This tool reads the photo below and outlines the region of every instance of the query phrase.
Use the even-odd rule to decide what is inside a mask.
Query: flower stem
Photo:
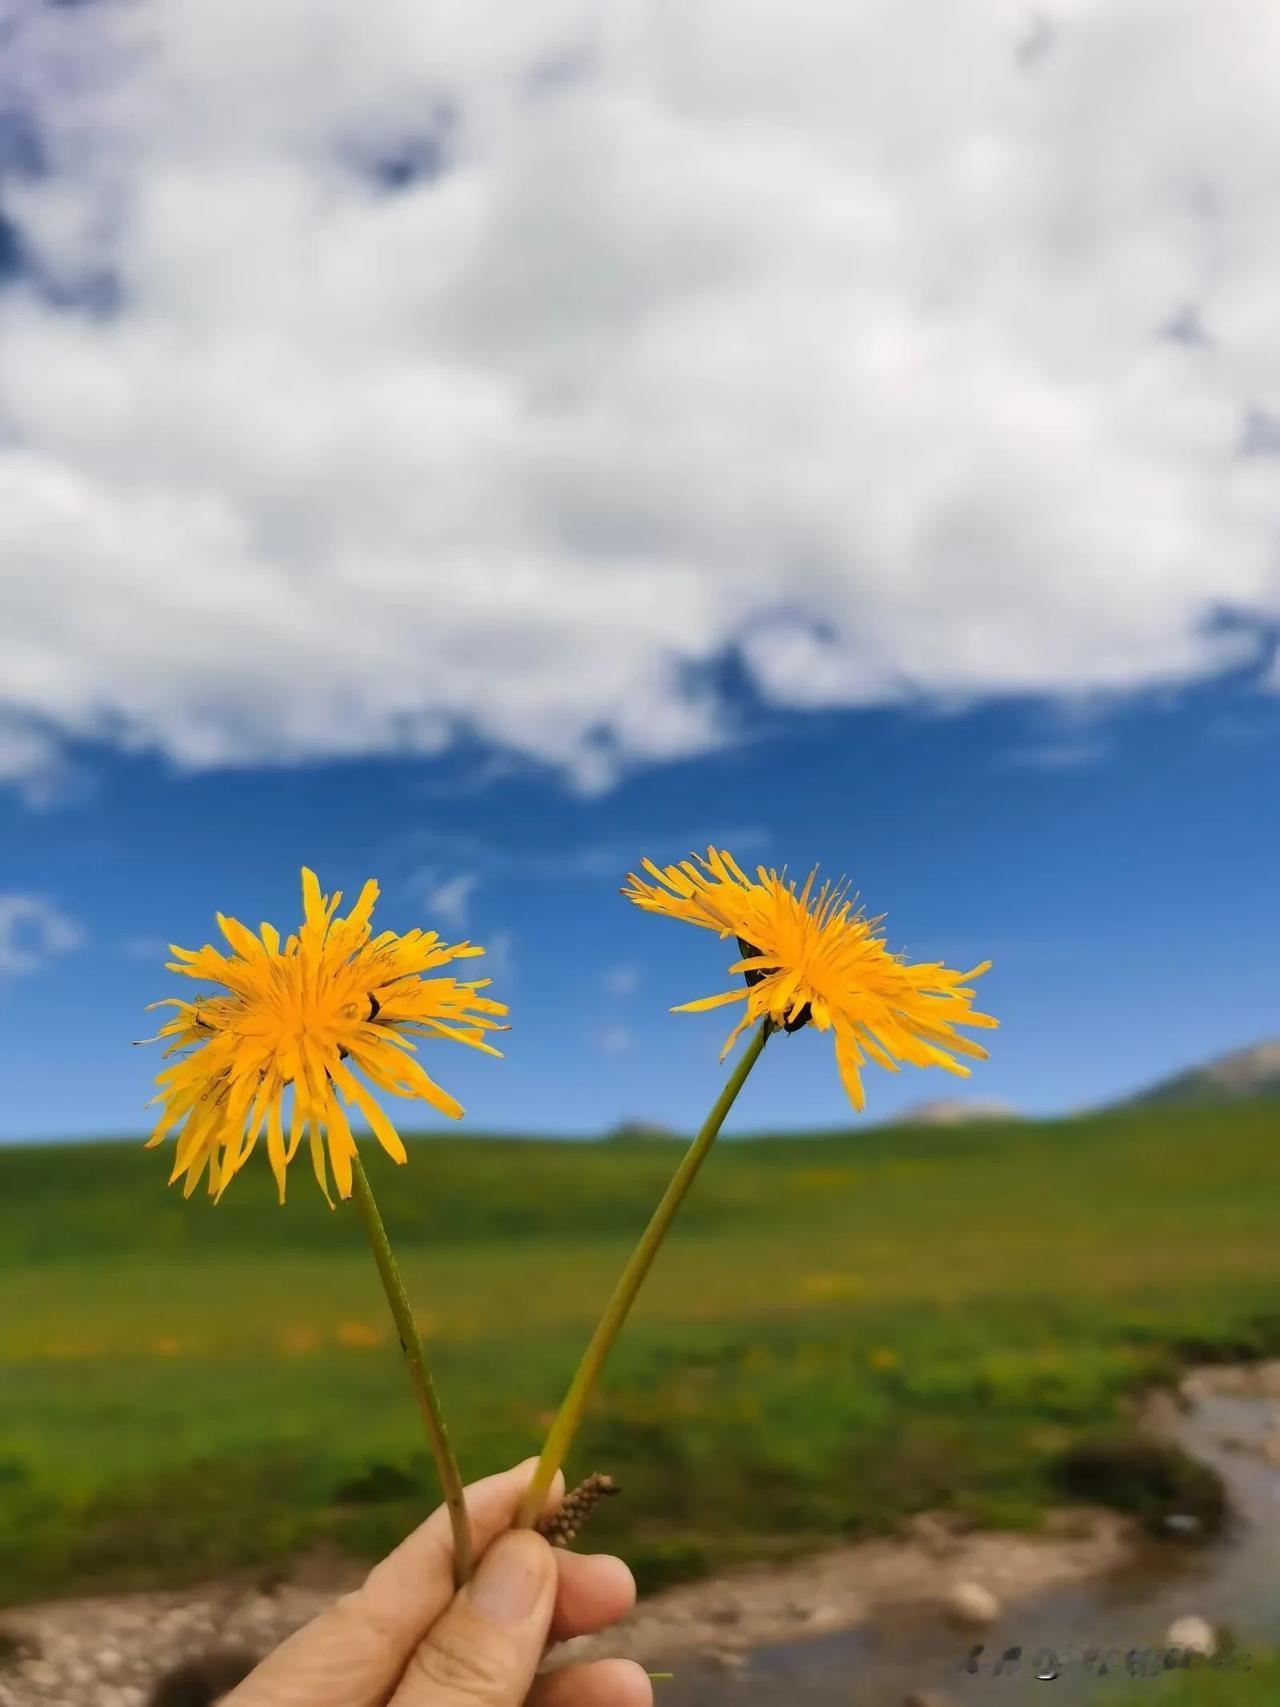
[[[566,1457],[603,1366],[671,1224],[689,1190],[743,1084],[762,1051],[772,1028],[767,1018],[760,1025],[674,1175],[619,1280],[582,1359],[548,1435],[533,1478],[525,1492],[516,1520],[516,1527],[530,1527],[542,1511],[551,1483]]]
[[[455,1585],[460,1588],[471,1575],[471,1534],[460,1472],[448,1438],[447,1431],[416,1323],[380,1213],[358,1153],[353,1159],[353,1200],[371,1247],[407,1365],[411,1384],[424,1422],[452,1529]]]

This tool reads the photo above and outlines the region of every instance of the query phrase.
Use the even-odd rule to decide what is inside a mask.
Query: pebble
[[[1216,1633],[1208,1621],[1198,1615],[1188,1615],[1177,1619],[1170,1625],[1166,1634],[1166,1641],[1170,1647],[1211,1657],[1216,1653],[1218,1645]]]
[[[946,1597],[946,1607],[953,1619],[967,1625],[982,1626],[997,1622],[1001,1612],[1000,1602],[992,1592],[979,1583],[968,1581],[953,1584]]]
[[[1164,1527],[1170,1533],[1187,1536],[1199,1535],[1202,1530],[1202,1522],[1198,1517],[1188,1514],[1168,1514],[1163,1521]]]
[[[820,1602],[809,1609],[808,1622],[817,1629],[830,1629],[842,1626],[851,1621],[845,1609],[832,1602]]]
[[[30,1631],[15,1625],[0,1625],[0,1666],[9,1665],[38,1657],[40,1653],[40,1643]]]
[[[928,1513],[913,1515],[907,1522],[906,1529],[911,1539],[924,1549],[932,1558],[943,1558],[955,1552],[958,1544],[956,1536],[950,1528],[936,1516]]]
[[[203,1599],[175,1604],[173,1598],[156,1596],[146,1608],[103,1601],[41,1608],[39,1624],[7,1624],[6,1664],[0,1665],[0,1707],[148,1707],[158,1680],[202,1654],[212,1665],[218,1699],[252,1666],[253,1658],[279,1643],[322,1604],[313,1596],[302,1596],[297,1606],[275,1604],[263,1595],[233,1593],[214,1602]]]

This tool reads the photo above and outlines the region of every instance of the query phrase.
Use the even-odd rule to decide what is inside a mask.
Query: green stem
[[[460,1472],[448,1438],[448,1434],[411,1307],[392,1249],[359,1154],[353,1160],[353,1200],[369,1241],[405,1357],[413,1390],[424,1422],[452,1529],[455,1585],[460,1588],[471,1575],[471,1534]]]
[[[747,1077],[761,1053],[772,1028],[767,1019],[762,1022],[675,1173],[618,1282],[576,1372],[547,1437],[533,1478],[526,1490],[516,1520],[516,1527],[531,1527],[541,1513],[554,1476],[562,1466],[604,1364],[668,1230]]]

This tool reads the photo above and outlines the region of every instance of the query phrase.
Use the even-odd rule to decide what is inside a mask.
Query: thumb
[[[557,1590],[557,1572],[551,1546],[531,1529],[503,1533],[486,1552],[474,1577],[456,1596],[417,1647],[392,1702],[392,1707],[517,1707],[524,1702],[544,1653]]]

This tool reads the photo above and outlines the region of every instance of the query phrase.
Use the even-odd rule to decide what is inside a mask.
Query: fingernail
[[[517,1621],[530,1615],[538,1604],[547,1574],[547,1543],[531,1531],[507,1533],[494,1543],[481,1561],[469,1591],[473,1606],[483,1616],[501,1622]]]

